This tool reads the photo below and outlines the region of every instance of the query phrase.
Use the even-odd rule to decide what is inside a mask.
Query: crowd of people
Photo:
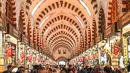
[[[102,66],[98,65],[98,64],[93,67],[86,65],[79,66],[75,65],[69,65],[65,66],[61,65],[63,66],[59,65],[50,65],[48,64],[44,66],[40,65],[35,65],[31,68],[30,69],[26,69],[26,68],[22,66],[18,67],[17,71],[16,72],[12,72],[12,68],[13,69],[11,65],[9,65],[7,66],[7,70],[2,73],[130,73],[130,62],[129,64],[126,69],[127,69],[127,70],[119,68],[113,68],[113,67],[108,65],[104,66]]]

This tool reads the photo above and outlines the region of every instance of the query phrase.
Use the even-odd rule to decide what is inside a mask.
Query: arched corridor
[[[99,65],[103,68],[107,65],[111,66],[114,68],[119,68],[127,70],[127,66],[130,65],[128,62],[130,61],[130,18],[129,20],[130,12],[130,0],[4,0],[0,2],[0,72],[4,71],[9,64],[13,67],[19,67],[21,66],[29,70],[33,65],[40,65],[44,66],[53,65],[58,65],[59,61],[65,62],[66,68],[68,65],[81,66],[89,66],[96,67],[95,65]]]

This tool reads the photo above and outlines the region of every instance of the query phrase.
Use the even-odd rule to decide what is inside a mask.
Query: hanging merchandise
[[[30,61],[32,61],[32,56],[28,56],[27,59]]]
[[[10,64],[14,65],[15,63],[16,55],[15,57],[16,53],[15,51],[16,47],[14,44],[10,43],[8,44],[6,44],[5,47],[5,55],[6,59],[5,60],[5,64]]]
[[[119,60],[119,64],[120,68],[124,69],[125,68],[124,63],[124,57],[122,55]]]
[[[41,60],[42,59],[38,58],[38,62],[41,62]]]
[[[23,51],[20,55],[20,58],[23,59],[24,59],[24,55]]]
[[[86,57],[83,57],[83,61],[87,60],[86,59]]]
[[[81,56],[80,61],[81,62],[83,62],[83,58]]]
[[[94,55],[93,53],[93,57],[95,60],[97,56],[96,52]]]
[[[12,57],[13,53],[12,52],[12,48],[10,47],[8,48],[6,54],[7,52],[8,57]]]
[[[34,60],[35,62],[37,57],[35,56],[34,56]]]
[[[24,46],[23,43],[19,49],[19,53],[20,65],[24,65],[24,56],[25,58],[24,51]]]
[[[118,46],[114,45],[114,55],[118,55],[119,50]]]
[[[86,57],[85,57],[87,61],[88,59],[87,55]]]
[[[89,55],[88,58],[89,61],[91,59]]]
[[[104,57],[104,52],[105,54],[104,50],[102,50],[101,55],[101,57]]]

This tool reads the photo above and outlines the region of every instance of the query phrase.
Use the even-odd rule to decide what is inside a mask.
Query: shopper
[[[40,73],[46,73],[46,71],[44,67],[40,67],[39,71],[37,72]]]
[[[22,66],[21,66],[17,69],[19,70],[15,73],[25,73],[25,68]]]
[[[13,73],[11,72],[12,70],[12,65],[8,65],[7,68],[7,70],[2,73]]]
[[[109,67],[108,65],[104,67],[104,73],[112,73],[112,69],[110,65]]]
[[[69,69],[67,73],[73,73],[73,70],[71,69]]]
[[[76,67],[75,69],[74,65],[72,65],[72,69],[73,73],[76,73]]]

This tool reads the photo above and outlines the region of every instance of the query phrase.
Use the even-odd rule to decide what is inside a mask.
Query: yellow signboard
[[[127,42],[127,37],[125,35],[123,38],[123,43],[124,51],[124,55],[125,67],[127,65],[128,61],[128,55]]]

